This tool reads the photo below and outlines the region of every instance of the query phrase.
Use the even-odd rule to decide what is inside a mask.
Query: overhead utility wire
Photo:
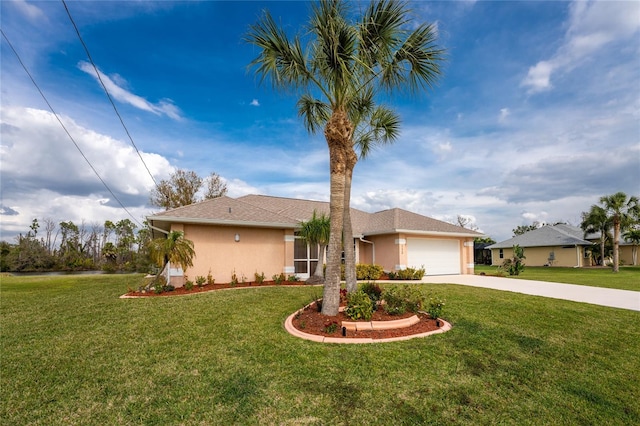
[[[10,41],[2,29],[0,28],[2,35],[17,58],[20,64],[28,76],[55,117],[82,156],[98,178],[113,197],[120,205],[138,225],[143,226],[124,205],[109,187],[99,174],[87,157],[85,155],[75,140],[69,132],[63,123],[34,79]]]
[[[85,51],[89,60],[95,71],[98,79],[117,116],[119,119],[131,143],[152,180],[157,189],[158,185],[154,177],[150,171],[135,143],[118,110],[101,77],[97,67],[94,62],[90,53],[72,17],[65,1],[66,0],[61,0],[63,4],[68,16]]]

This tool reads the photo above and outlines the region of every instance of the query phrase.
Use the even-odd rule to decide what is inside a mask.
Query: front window
[[[294,242],[294,265],[296,274],[314,274],[318,261],[318,256],[319,250],[318,245],[308,245],[305,240],[297,236]]]
[[[499,249],[499,258],[502,259],[504,258],[504,254],[503,249]]]

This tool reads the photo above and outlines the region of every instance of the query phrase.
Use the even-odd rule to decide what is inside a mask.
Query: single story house
[[[497,266],[502,265],[505,259],[511,257],[513,253],[513,246],[518,245],[524,249],[525,265],[534,266],[557,266],[574,267],[591,266],[590,258],[592,242],[584,239],[584,233],[580,228],[565,224],[556,225],[546,225],[509,239],[491,245],[486,248],[491,250],[492,265]]]
[[[318,259],[318,247],[308,246],[297,234],[301,222],[311,219],[313,212],[329,215],[329,203],[325,202],[258,195],[247,195],[235,199],[225,196],[154,214],[147,218],[156,239],[170,231],[183,231],[186,239],[193,241],[196,254],[193,267],[185,272],[189,279],[210,274],[218,282],[229,282],[233,273],[241,280],[253,281],[255,273],[264,273],[268,280],[275,274],[295,275],[304,280],[314,272]],[[475,237],[483,237],[480,233],[398,208],[372,213],[351,209],[356,262],[381,265],[386,271],[399,270],[409,267],[425,267],[427,275],[474,274],[473,242]],[[182,271],[174,270],[173,275],[180,276]],[[174,284],[181,285],[179,277]]]

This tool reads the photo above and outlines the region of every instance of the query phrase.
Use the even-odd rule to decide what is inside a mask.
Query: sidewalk
[[[425,276],[421,281],[425,283],[449,283],[500,290],[579,302],[603,306],[640,311],[640,292],[560,283],[527,280],[475,275],[447,275],[445,276]]]

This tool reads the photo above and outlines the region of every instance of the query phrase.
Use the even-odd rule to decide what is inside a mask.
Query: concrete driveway
[[[421,282],[428,283],[449,283],[500,290],[585,303],[603,306],[640,311],[640,292],[560,283],[527,280],[475,275],[448,275],[444,276],[425,276]]]

